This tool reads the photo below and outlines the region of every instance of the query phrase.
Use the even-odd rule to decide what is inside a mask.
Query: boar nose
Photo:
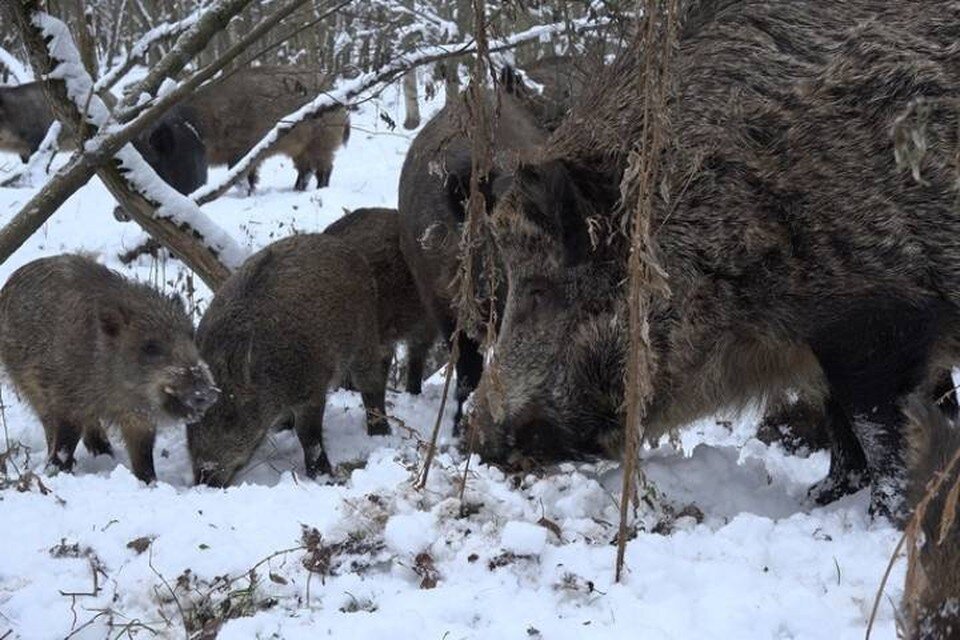
[[[209,386],[199,388],[194,388],[184,399],[184,403],[189,407],[199,413],[203,413],[213,405],[217,400],[220,394],[219,390],[215,387]]]
[[[215,385],[212,377],[206,365],[201,363],[190,368],[188,372],[189,378],[189,384],[182,400],[189,407],[199,413],[204,412],[216,402],[221,392]]]

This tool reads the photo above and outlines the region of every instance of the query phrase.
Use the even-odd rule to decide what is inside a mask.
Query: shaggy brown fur
[[[197,342],[224,393],[198,423],[188,426],[187,439],[197,482],[224,487],[248,461],[270,428],[294,428],[303,447],[307,474],[311,477],[331,471],[323,444],[323,416],[328,388],[347,371],[361,393],[366,410],[369,435],[387,435],[383,362],[377,324],[376,283],[368,264],[358,252],[341,240],[326,234],[304,234],[277,241],[251,257],[221,286],[199,325]]]
[[[955,46],[943,46],[956,31],[960,4],[860,2],[757,3],[745,2],[702,3],[688,21],[679,47],[662,180],[654,210],[654,261],[664,270],[669,291],[657,297],[648,318],[654,352],[653,395],[645,421],[645,435],[652,440],[700,416],[796,388],[811,398],[826,398],[837,460],[857,446],[865,458],[867,478],[852,475],[841,459],[817,493],[830,499],[870,482],[873,512],[905,516],[902,398],[918,389],[930,394],[936,372],[956,361],[960,292],[960,215],[957,211],[949,126],[934,120],[927,131],[930,148],[919,183],[896,165],[891,129],[911,99],[955,94],[960,87]],[[483,453],[499,459],[525,444],[547,443],[554,454],[601,452],[617,456],[622,435],[622,370],[597,364],[622,362],[626,349],[622,241],[592,247],[591,229],[616,229],[620,180],[638,134],[636,70],[643,51],[635,50],[615,64],[604,85],[559,128],[543,161],[518,172],[500,199],[493,217],[510,286],[497,350],[501,392],[488,391],[479,419]]]
[[[69,472],[74,463],[74,451],[81,436],[88,450],[93,454],[113,453],[101,424],[118,424],[126,443],[135,475],[146,483],[156,479],[152,455],[156,426],[161,422],[195,418],[214,402],[217,393],[206,365],[201,361],[193,340],[193,328],[179,298],[166,296],[145,285],[133,283],[89,259],[75,254],[36,260],[15,271],[0,292],[0,357],[16,388],[37,412],[46,433],[50,464]]]
[[[456,315],[452,306],[454,298],[453,283],[457,274],[462,224],[466,218],[464,208],[471,172],[471,146],[464,132],[470,120],[465,94],[452,100],[426,124],[411,145],[402,168],[399,186],[399,204],[401,249],[423,300],[435,324],[449,341],[456,327]],[[489,110],[498,112],[494,134],[494,166],[501,174],[509,174],[522,153],[529,152],[545,141],[546,135],[520,101],[509,93],[487,93]],[[463,334],[459,347],[460,358],[457,363],[457,398],[459,407],[476,385],[483,367],[477,342]],[[478,327],[464,327],[472,335],[478,331]]]
[[[329,78],[318,69],[287,66],[243,68],[203,87],[184,102],[185,112],[200,132],[206,145],[210,165],[235,164],[279,121],[313,99],[329,85]],[[332,169],[334,152],[349,138],[349,117],[344,109],[338,109],[300,123],[288,132],[274,149],[274,153],[286,155],[293,159],[298,173],[295,188],[303,191],[314,173],[318,178],[318,188],[327,186]],[[257,185],[257,172],[255,168],[247,175],[251,190]]]
[[[400,224],[397,210],[381,208],[361,208],[349,213],[326,228],[323,233],[335,236],[348,243],[368,261],[377,285],[377,314],[379,322],[379,335],[384,352],[393,355],[397,343],[404,342],[407,348],[407,370],[406,391],[415,394],[420,394],[426,356],[437,337],[437,331],[421,301],[411,273],[400,251]],[[388,373],[389,361],[383,373]]]
[[[941,542],[942,528],[945,512],[958,509],[957,494],[951,490],[960,479],[960,466],[955,465],[951,473],[943,478],[939,490],[925,508],[918,538],[912,541],[918,547],[908,552],[909,562],[903,605],[907,626],[907,637],[911,640],[938,640],[955,637],[960,631],[960,522],[953,520]],[[931,483],[946,471],[948,464],[960,450],[960,430],[930,404],[913,400],[906,409],[909,420],[908,430],[911,504],[915,506],[923,501]]]

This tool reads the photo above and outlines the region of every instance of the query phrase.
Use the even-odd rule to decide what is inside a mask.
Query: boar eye
[[[159,341],[153,340],[148,340],[141,345],[141,354],[147,358],[157,358],[165,355],[165,350],[163,346]]]

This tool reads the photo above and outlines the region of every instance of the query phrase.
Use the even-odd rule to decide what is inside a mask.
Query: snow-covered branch
[[[30,71],[29,68],[4,48],[0,46],[0,66],[5,67],[16,80],[18,84],[24,84],[33,81],[33,75]]]
[[[8,177],[0,183],[1,187],[14,186],[32,187],[42,183],[46,178],[49,167],[59,148],[58,141],[62,127],[59,121],[52,122],[38,148],[30,157],[25,165],[13,175]]]
[[[0,261],[7,258],[78,188],[87,182],[95,171],[131,217],[181,259],[214,289],[228,276],[230,267],[240,263],[246,255],[232,239],[204,216],[192,201],[165,185],[128,142],[158,119],[171,103],[150,108],[126,126],[109,125],[113,120],[110,110],[93,91],[93,81],[79,61],[79,54],[65,24],[39,10],[35,1],[26,0],[6,5],[28,49],[34,68],[39,75],[64,81],[48,85],[53,107],[58,117],[76,130],[83,130],[83,124],[98,135],[85,142],[67,166],[40,190],[0,232]],[[115,154],[121,168],[108,162]],[[217,31],[210,31],[206,36],[211,39]]]
[[[219,197],[225,193],[254,167],[267,157],[279,139],[301,121],[357,100],[369,98],[378,94],[409,70],[445,59],[477,52],[474,40],[470,41],[427,46],[415,51],[402,54],[394,60],[376,70],[362,74],[356,78],[342,83],[335,90],[324,92],[298,110],[284,117],[238,162],[232,166],[225,176],[218,184],[210,183],[190,195],[199,204],[205,204]],[[571,30],[582,31],[599,29],[610,23],[609,19],[583,18],[574,21],[536,26],[504,38],[489,41],[489,51],[494,52],[513,48],[521,44]]]
[[[203,214],[192,200],[179,193],[162,180],[129,142],[116,153],[126,180],[134,191],[158,206],[151,216],[157,221],[168,220],[180,231],[191,230],[200,236],[202,244],[229,268],[237,267],[247,255],[230,237]],[[48,75],[49,78],[63,80],[67,95],[78,112],[86,115],[87,122],[98,130],[109,131],[111,112],[94,90],[93,81],[83,66],[68,28],[62,21],[48,14],[36,11],[31,20],[47,42],[47,51],[55,65]],[[96,142],[88,141],[83,148],[95,151]],[[134,212],[133,217],[141,222]]]
[[[214,34],[223,30],[235,16],[241,12],[252,0],[221,0],[216,4],[203,11],[202,15],[179,37],[171,50],[155,65],[150,70],[147,75],[132,88],[118,110],[118,114],[120,122],[127,122],[135,117],[136,111],[135,107],[143,103],[142,96],[154,96],[164,82],[176,77],[185,67],[206,45]]]
[[[123,60],[106,72],[97,82],[95,86],[97,91],[107,90],[114,85],[139,61],[145,56],[151,46],[159,41],[176,37],[196,24],[203,12],[199,10],[183,19],[175,22],[164,23],[151,29],[142,36],[125,54]]]

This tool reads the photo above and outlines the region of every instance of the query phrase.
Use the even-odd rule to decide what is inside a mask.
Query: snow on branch
[[[247,253],[224,231],[203,214],[191,199],[182,195],[163,181],[129,142],[116,153],[126,179],[135,191],[154,203],[159,205],[153,217],[159,220],[169,220],[181,229],[187,227],[202,235],[201,243],[215,254],[227,268],[236,268],[246,257]],[[68,97],[87,122],[105,134],[117,133],[118,129],[110,129],[111,112],[94,90],[93,82],[80,61],[80,56],[67,27],[62,21],[38,10],[32,17],[32,23],[44,35],[50,57],[56,63],[48,77],[63,80]],[[98,137],[84,143],[84,152],[97,152]]]
[[[472,39],[462,42],[425,46],[414,51],[401,54],[391,62],[373,71],[362,74],[356,78],[342,83],[336,89],[323,93],[296,111],[282,118],[241,160],[234,164],[218,184],[208,183],[190,195],[200,206],[216,199],[225,193],[254,167],[267,157],[278,140],[300,122],[354,101],[375,96],[409,70],[447,58],[476,53],[476,44]],[[584,31],[602,28],[610,23],[611,19],[582,18],[573,21],[536,26],[504,38],[489,40],[489,51],[495,52],[513,48],[521,44],[571,30]]]
[[[5,67],[16,80],[18,84],[24,84],[33,81],[33,75],[27,66],[21,62],[12,54],[2,47],[0,47],[0,66]]]
[[[156,42],[178,36],[197,23],[202,12],[198,10],[182,20],[164,23],[149,30],[127,51],[122,61],[111,68],[98,80],[95,86],[96,90],[100,91],[108,89],[114,85],[140,60],[145,56],[151,46]]]
[[[41,184],[45,180],[51,163],[59,148],[58,141],[62,126],[59,121],[54,120],[51,124],[39,146],[33,153],[20,171],[0,182],[0,187],[16,186],[23,187],[31,187]]]

